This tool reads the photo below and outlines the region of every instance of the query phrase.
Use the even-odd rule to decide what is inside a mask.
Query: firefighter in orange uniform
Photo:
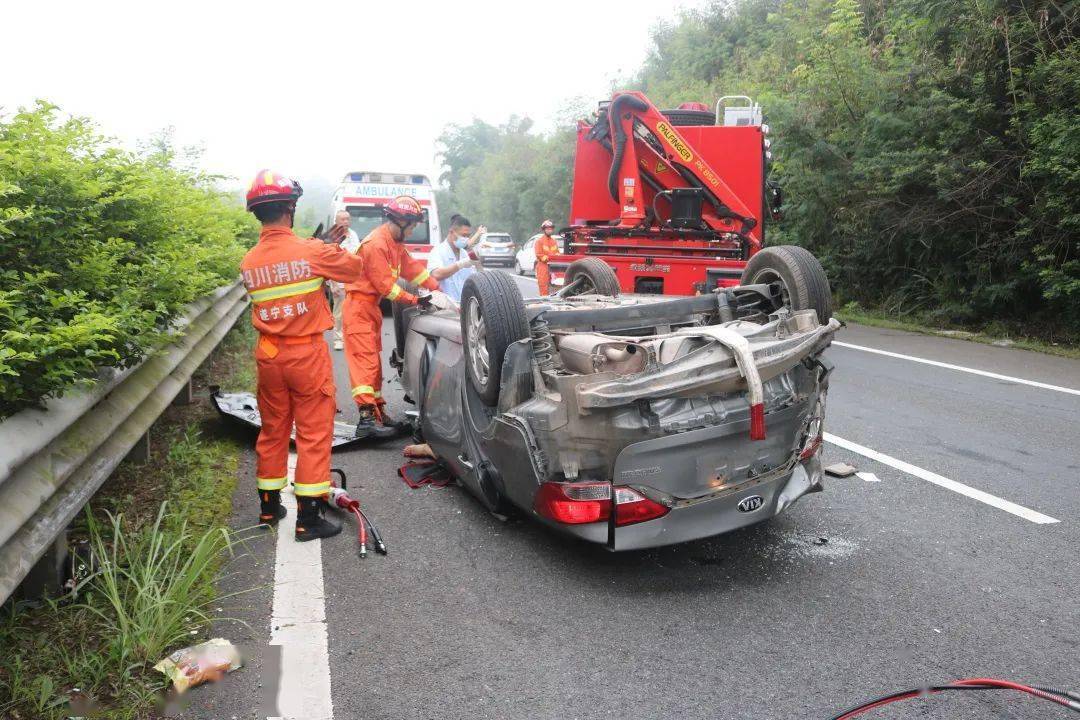
[[[402,289],[396,282],[399,277],[422,288],[438,291],[438,283],[429,273],[424,263],[412,258],[404,246],[404,241],[424,218],[422,207],[414,197],[401,196],[388,201],[383,210],[385,221],[363,239],[357,252],[364,262],[363,274],[358,280],[348,285],[343,312],[345,336],[345,350],[351,385],[351,393],[359,408],[360,417],[356,429],[356,437],[387,437],[395,435],[404,426],[387,415],[382,394],[381,338],[383,318],[379,303],[383,298],[405,305],[431,302],[431,295],[420,298]]]
[[[330,355],[323,333],[334,326],[323,288],[324,279],[347,283],[361,277],[363,259],[317,239],[301,239],[292,232],[296,203],[303,192],[298,183],[267,169],[258,173],[247,194],[247,207],[263,225],[258,242],[246,255],[241,264],[242,277],[253,304],[252,322],[259,333],[255,354],[257,365],[257,398],[262,424],[256,447],[257,457],[256,474],[260,500],[260,523],[273,524],[286,515],[279,496],[287,481],[287,461],[292,427],[295,421],[297,460],[294,480],[298,511],[294,538],[301,541],[333,536],[342,530],[340,524],[322,516],[323,502],[330,488],[330,459],[336,403]],[[339,240],[343,234],[338,231],[330,239]]]
[[[554,230],[554,225],[552,221],[546,220],[541,224],[542,236],[535,242],[534,249],[536,258],[535,269],[535,275],[538,283],[540,296],[545,296],[549,294],[551,277],[548,263],[551,256],[559,254],[559,249],[556,241],[552,235]]]

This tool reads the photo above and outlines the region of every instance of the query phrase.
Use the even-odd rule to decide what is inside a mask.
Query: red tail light
[[[579,483],[575,484],[551,482],[545,482],[540,487],[534,499],[534,508],[539,514],[564,524],[579,524],[606,521],[610,518],[610,483]]]
[[[616,526],[623,526],[651,520],[665,515],[669,512],[669,508],[645,497],[633,489],[626,487],[616,487],[616,515],[615,522]]]
[[[534,508],[537,513],[563,524],[581,524],[610,520],[612,486],[608,483],[569,483],[547,482],[541,485],[534,500]],[[616,506],[615,525],[620,526],[634,524],[661,517],[669,512],[669,508],[645,497],[633,489],[619,486],[615,488]]]

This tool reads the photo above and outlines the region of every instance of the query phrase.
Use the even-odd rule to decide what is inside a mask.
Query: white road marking
[[[281,492],[282,502],[288,510],[288,516],[279,523],[277,533],[274,590],[270,645],[281,645],[281,675],[279,679],[277,700],[280,716],[269,720],[333,720],[333,714],[321,553],[321,540],[300,543],[295,541],[296,501],[291,484],[294,477],[296,455],[290,452],[288,470],[289,486]]]
[[[857,472],[856,476],[863,480],[867,482],[881,482],[880,478],[873,473],[867,472]]]
[[[825,441],[911,475],[1000,509],[1037,524],[1049,524],[1061,522],[1056,519],[956,481],[842,438],[825,432],[824,437]]]
[[[1000,374],[952,364],[878,349],[834,340],[833,345],[915,362],[990,378],[1080,396],[1080,390]]]

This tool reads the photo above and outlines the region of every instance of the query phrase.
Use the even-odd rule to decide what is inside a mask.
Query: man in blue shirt
[[[463,286],[468,277],[475,272],[467,251],[478,242],[479,238],[486,232],[486,227],[482,225],[478,227],[475,233],[471,233],[471,224],[468,219],[456,214],[451,217],[449,232],[445,240],[434,246],[428,256],[427,267],[431,274],[439,283],[440,290],[456,302],[460,302]]]

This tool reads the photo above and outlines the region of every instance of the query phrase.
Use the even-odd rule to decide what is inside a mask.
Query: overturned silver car
[[[742,285],[695,297],[620,295],[613,271],[596,257],[579,260],[567,270],[565,287],[554,297],[524,299],[513,277],[497,271],[478,272],[466,282],[460,313],[409,310],[394,317],[398,345],[395,358],[408,399],[417,405],[419,433],[458,480],[493,512],[518,510],[564,532],[618,550],[653,547],[715,535],[770,518],[823,485],[819,453],[831,365],[822,357],[840,323],[831,317],[829,286],[817,260],[802,248],[782,247],[760,251],[747,266]]]

